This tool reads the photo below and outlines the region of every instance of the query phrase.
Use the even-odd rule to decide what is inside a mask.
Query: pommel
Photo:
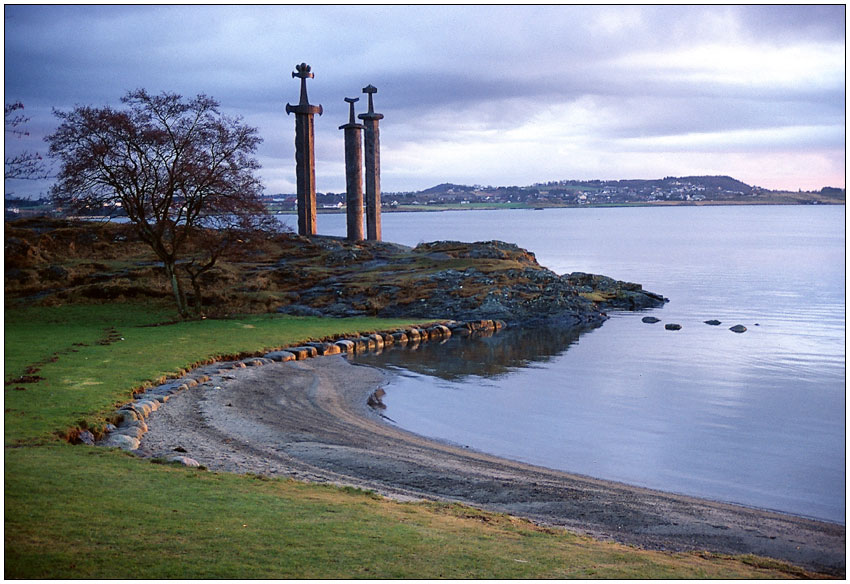
[[[374,112],[373,99],[373,94],[378,92],[377,88],[370,84],[362,89],[362,92],[368,94],[368,109],[367,113],[358,115],[358,118],[366,120],[379,120],[383,118],[383,115]]]
[[[373,101],[373,94],[377,92],[377,88],[370,84],[366,87],[362,89],[362,92],[368,94],[368,114],[374,114]]]
[[[295,65],[296,72],[292,72],[293,79],[297,77],[301,79],[300,96],[300,100],[298,106],[292,106],[287,103],[286,110],[287,114],[291,113],[322,114],[322,106],[313,106],[309,104],[307,93],[306,80],[310,78],[314,78],[314,74],[311,71],[311,67],[305,63]]]
[[[291,73],[293,78],[298,77],[303,79],[310,78],[314,78],[314,76],[311,72],[311,67],[305,63],[300,64],[295,66],[296,71]]]

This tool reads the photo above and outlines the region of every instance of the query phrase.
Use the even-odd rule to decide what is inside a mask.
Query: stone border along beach
[[[421,342],[445,340],[450,336],[492,334],[505,324],[500,321],[485,320],[468,322],[447,321],[439,324],[351,337],[333,342],[310,343],[250,358],[204,365],[184,376],[148,389],[116,412],[117,426],[111,426],[101,445],[122,448],[143,457],[156,458],[217,471],[257,474],[364,488],[398,500],[449,500],[523,517],[542,524],[644,548],[676,551],[699,550],[728,554],[753,554],[784,560],[810,570],[844,576],[846,555],[844,526],[784,514],[645,489],[506,460],[457,445],[444,443],[399,429],[381,414],[382,387],[392,375],[382,370],[350,362],[343,355],[381,350],[392,345],[415,349]]]
[[[394,345],[417,345],[422,342],[447,339],[453,335],[465,336],[476,333],[496,331],[504,327],[505,323],[500,320],[483,320],[466,322],[448,321],[443,324],[431,324],[426,328],[415,326],[390,332],[376,332],[330,342],[310,342],[303,345],[270,352],[260,357],[250,357],[242,360],[219,362],[197,368],[183,377],[147,389],[132,401],[118,408],[113,417],[117,424],[107,423],[105,437],[97,444],[132,451],[139,449],[141,439],[148,430],[145,420],[174,395],[189,388],[214,386],[216,375],[229,379],[225,372],[241,368],[265,365],[274,362],[286,362],[328,355],[356,353],[379,350]],[[171,456],[168,461],[180,462],[188,466],[199,466],[198,462],[186,456]],[[89,431],[82,431],[78,437],[79,442],[94,444],[94,437]]]

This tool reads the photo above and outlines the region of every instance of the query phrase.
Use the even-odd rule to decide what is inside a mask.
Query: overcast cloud
[[[845,6],[202,6],[5,6],[5,102],[22,101],[30,118],[30,139],[6,138],[7,153],[22,148],[47,150],[41,138],[57,126],[51,109],[67,110],[76,105],[117,105],[126,91],[142,87],[151,92],[205,93],[219,100],[225,113],[243,116],[265,138],[259,156],[267,192],[295,192],[294,117],[285,115],[285,104],[298,102],[299,81],[290,77],[296,63],[308,62],[316,75],[307,85],[311,103],[324,106],[324,115],[316,118],[317,187],[320,192],[345,190],[342,125],[349,115],[343,97],[362,97],[362,87],[376,85],[375,108],[386,117],[381,122],[382,189],[386,192],[423,189],[442,182],[494,185],[522,185],[558,179],[605,179],[724,174],[767,188],[808,189],[845,185]],[[6,184],[15,194],[40,195],[49,185]]]

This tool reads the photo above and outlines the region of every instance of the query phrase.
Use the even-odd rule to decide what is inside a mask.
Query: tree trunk
[[[195,312],[198,317],[202,316],[202,302],[201,289],[199,280],[198,275],[190,278],[194,293]]]
[[[182,318],[186,318],[188,315],[186,300],[180,285],[174,263],[172,262],[164,262],[166,273],[171,282],[172,290],[174,294],[178,312]]]

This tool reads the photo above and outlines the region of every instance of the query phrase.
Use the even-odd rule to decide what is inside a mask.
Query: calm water
[[[521,461],[612,480],[845,523],[845,224],[843,207],[702,207],[567,209],[536,211],[475,211],[383,214],[383,239],[409,245],[442,239],[511,241],[536,253],[541,264],[561,273],[584,271],[636,282],[671,299],[665,307],[646,312],[614,314],[602,327],[584,332],[554,330],[504,333],[479,341],[388,352],[369,361],[399,373],[386,389],[387,416],[408,430]],[[319,215],[319,233],[344,236],[344,215]],[[649,313],[663,320],[652,326],[640,321]],[[736,335],[727,328],[743,323],[749,331]],[[681,323],[681,331],[664,331],[666,322]],[[724,323],[716,328],[703,323],[716,318]]]

